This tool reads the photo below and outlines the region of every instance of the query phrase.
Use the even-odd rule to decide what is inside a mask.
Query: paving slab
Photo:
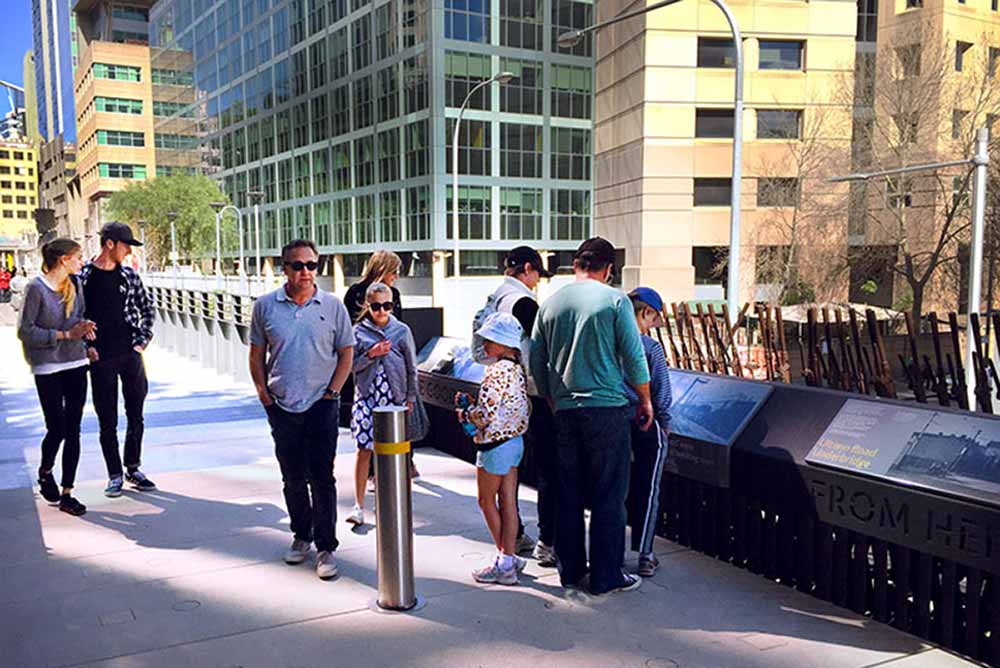
[[[152,384],[144,465],[160,488],[151,494],[129,491],[119,500],[103,497],[104,474],[92,412],[88,406],[78,496],[90,508],[83,518],[71,517],[46,504],[32,488],[42,421],[30,377],[21,360],[8,355],[0,366],[0,588],[2,666],[204,667],[425,666],[652,668],[694,667],[865,668],[876,665],[960,667],[972,664],[900,632],[664,540],[656,539],[661,570],[635,593],[597,597],[560,587],[555,571],[530,562],[517,588],[475,584],[469,572],[492,558],[493,549],[477,507],[474,468],[435,450],[421,450],[415,455],[423,478],[414,485],[415,583],[427,606],[411,614],[378,614],[369,608],[376,595],[375,528],[370,524],[353,531],[343,520],[352,505],[353,447],[348,434],[342,434],[335,469],[339,491],[339,578],[325,583],[316,578],[311,562],[292,567],[280,560],[290,540],[279,475],[265,419],[247,388],[153,347],[146,357]],[[536,518],[534,491],[522,489],[522,514],[532,529]],[[0,327],[0,350],[13,350],[13,331]]]

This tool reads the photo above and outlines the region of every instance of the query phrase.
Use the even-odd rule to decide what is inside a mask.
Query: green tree
[[[204,257],[214,258],[216,249],[215,212],[210,203],[229,201],[215,182],[206,176],[175,175],[161,177],[141,182],[130,183],[126,188],[111,195],[106,206],[108,217],[137,227],[140,220],[144,221],[148,261],[160,267],[168,265],[171,246],[171,228],[168,212],[177,212],[175,221],[177,250],[181,257],[191,258]],[[222,247],[224,253],[233,251],[238,243],[236,218],[228,211],[222,222]]]

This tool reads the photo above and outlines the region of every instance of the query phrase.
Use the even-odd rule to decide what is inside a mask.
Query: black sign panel
[[[903,407],[896,404],[851,399],[846,402],[805,458],[807,462],[865,474],[923,488],[943,491],[958,496],[991,503],[1000,502],[1000,420],[972,415]]]
[[[721,487],[728,487],[730,478],[729,450],[740,434],[771,394],[773,388],[769,385],[724,377],[687,372],[671,369],[670,377],[673,400],[671,411],[671,438],[665,468],[673,473]]]

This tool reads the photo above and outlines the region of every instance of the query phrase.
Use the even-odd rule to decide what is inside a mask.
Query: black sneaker
[[[137,470],[126,473],[125,478],[133,487],[139,491],[152,491],[157,489],[155,484],[140,471],[137,468]]]
[[[51,471],[47,473],[43,473],[39,470],[38,482],[40,487],[40,494],[48,503],[59,503],[61,499],[60,491],[56,483]]]
[[[59,510],[74,516],[80,516],[86,513],[86,506],[68,494],[61,496],[59,503]]]

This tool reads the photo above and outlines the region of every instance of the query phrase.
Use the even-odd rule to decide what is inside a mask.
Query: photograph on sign
[[[677,434],[695,440],[730,447],[770,394],[773,388],[764,384],[684,372],[671,369],[670,377],[673,402],[671,406],[671,431]]]

